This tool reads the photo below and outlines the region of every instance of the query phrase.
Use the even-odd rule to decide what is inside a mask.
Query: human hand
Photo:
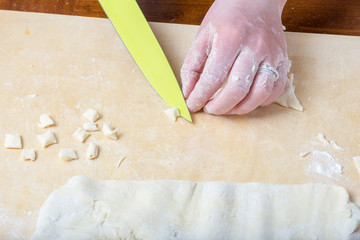
[[[181,69],[182,87],[190,111],[195,112],[204,107],[205,112],[216,115],[229,114],[245,114],[255,109],[259,106],[265,106],[271,104],[283,91],[289,66],[286,47],[286,42],[281,21],[281,14],[286,0],[216,0],[207,13],[201,25],[197,35]]]

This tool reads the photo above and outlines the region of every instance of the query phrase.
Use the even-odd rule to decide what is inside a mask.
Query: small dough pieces
[[[90,133],[89,133],[81,128],[78,128],[74,134],[73,135],[76,139],[82,143],[90,136]]]
[[[31,148],[31,149],[24,148],[22,151],[21,158],[25,161],[35,161],[36,159],[36,155],[35,150]]]
[[[53,126],[55,124],[53,120],[51,118],[49,114],[43,114],[41,115],[40,116],[40,123],[38,123],[38,127],[41,128],[46,128],[50,126]]]
[[[51,130],[49,130],[43,134],[39,135],[37,135],[37,137],[40,143],[44,148],[50,145],[58,143],[57,142],[57,140],[54,134]]]
[[[93,109],[88,109],[83,115],[83,117],[90,121],[91,122],[96,122],[99,118],[100,117],[97,111]]]
[[[204,182],[153,180],[141,181],[97,180],[80,176],[72,178],[63,186],[51,193],[41,208],[32,240],[55,239],[176,239],[200,239],[252,240],[275,239],[280,240],[299,239],[340,240],[359,239],[360,210],[355,204],[350,202],[348,193],[343,187],[322,184],[283,185],[256,183]]]
[[[90,143],[87,149],[86,154],[86,158],[91,160],[97,158],[98,154],[98,145],[94,143]]]
[[[83,124],[83,129],[87,131],[93,132],[94,131],[99,131],[99,128],[98,128],[96,123],[92,122],[87,122]]]
[[[170,108],[164,111],[167,116],[174,121],[176,121],[177,117],[179,117],[180,116],[179,111],[177,108]]]
[[[12,149],[21,149],[22,147],[22,143],[21,136],[18,134],[5,134],[5,145],[4,143],[5,148]]]
[[[300,103],[295,94],[295,88],[293,84],[293,74],[289,74],[289,78],[286,79],[286,83],[284,91],[274,102],[282,106],[291,108],[298,111],[303,111],[303,107]]]
[[[58,154],[58,157],[63,160],[65,161],[69,161],[78,159],[78,157],[74,149],[61,149]]]
[[[118,129],[113,129],[111,125],[107,123],[105,123],[102,130],[104,135],[109,138],[115,140],[119,139],[118,138],[116,134],[116,133]]]

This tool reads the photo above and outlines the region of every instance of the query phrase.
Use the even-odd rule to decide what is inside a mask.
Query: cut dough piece
[[[21,149],[22,147],[22,143],[21,136],[18,134],[5,134],[5,145],[4,143],[5,148],[12,149]]]
[[[164,111],[166,115],[174,121],[176,121],[177,117],[179,117],[180,116],[179,111],[177,108],[170,108]]]
[[[50,145],[58,143],[57,142],[57,140],[54,134],[51,130],[49,130],[43,134],[39,135],[37,135],[37,137],[40,143],[44,148]]]
[[[40,116],[40,123],[38,123],[38,127],[41,128],[45,128],[51,126],[55,125],[54,124],[54,122],[51,118],[49,114],[43,114],[41,115]]]
[[[74,149],[61,149],[58,154],[58,157],[63,160],[65,161],[69,161],[78,159],[78,157]]]
[[[87,122],[83,124],[83,129],[87,131],[97,131],[99,130],[96,123],[91,122]]]
[[[105,136],[111,139],[116,140],[119,138],[117,136],[116,133],[118,129],[113,129],[111,125],[107,123],[106,123],[103,125],[103,129],[102,129]]]
[[[87,149],[86,154],[87,159],[93,159],[97,158],[98,154],[98,145],[94,143],[90,143]]]
[[[287,78],[285,87],[284,91],[281,96],[278,97],[274,102],[282,106],[292,108],[299,111],[303,111],[303,107],[300,103],[295,94],[295,88],[293,85],[293,74],[289,74],[289,78]]]
[[[278,185],[254,183],[203,182],[149,180],[151,181],[107,181],[78,176],[70,179],[67,184],[54,191],[40,209],[37,227],[31,240],[50,239],[183,239],[228,239],[249,239],[253,240],[266,239],[286,240],[291,239],[360,239],[358,231],[360,216],[360,211],[357,206],[349,201],[349,195],[343,187],[321,184],[287,185]]]
[[[91,134],[87,132],[81,128],[78,128],[74,134],[73,135],[77,140],[83,143],[90,135]]]
[[[34,149],[26,149],[26,148],[22,150],[21,158],[26,161],[28,160],[33,161],[37,160],[36,159],[36,154]]]
[[[83,117],[92,122],[94,122],[98,120],[100,116],[99,115],[96,110],[92,109],[88,109],[83,115]]]
[[[353,159],[354,162],[358,172],[360,175],[360,156],[354,156]]]

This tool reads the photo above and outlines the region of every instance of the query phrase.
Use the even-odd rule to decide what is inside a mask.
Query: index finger
[[[193,112],[199,111],[209,100],[221,86],[225,80],[228,75],[231,68],[240,50],[236,49],[234,45],[230,44],[226,41],[220,45],[216,45],[216,41],[214,41],[212,49],[208,58],[205,64],[204,69],[201,74],[199,79],[190,95],[187,100],[187,104],[190,111]]]
[[[211,44],[209,44],[211,37],[208,30],[204,29],[195,39],[193,44],[188,53],[185,59],[181,70],[182,90],[185,98],[188,98],[196,83],[199,79],[201,73],[204,67],[206,61],[208,57],[208,53],[211,49]]]

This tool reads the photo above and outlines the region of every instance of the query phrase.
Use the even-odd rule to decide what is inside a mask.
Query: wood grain
[[[346,0],[342,1],[336,0],[288,0],[283,13],[283,22],[288,31],[301,32],[352,35],[360,36],[360,0]],[[137,0],[148,21],[188,24],[200,24],[207,11],[214,0]],[[0,9],[24,11],[50,13],[96,17],[106,17],[106,16],[97,0],[0,0]]]

